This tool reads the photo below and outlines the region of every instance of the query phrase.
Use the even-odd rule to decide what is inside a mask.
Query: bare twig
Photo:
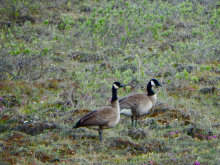
[[[12,7],[7,6],[3,0],[0,0],[0,4],[4,7],[0,7],[1,8],[8,8],[12,10]]]
[[[0,69],[12,75],[14,79],[15,78],[17,77],[14,75],[14,74],[7,70],[1,67],[0,68]]]
[[[42,57],[41,53],[40,55],[36,55],[36,56],[32,58],[28,58],[27,56],[22,58],[16,65],[17,68],[18,66],[18,70],[16,78],[17,77],[19,77],[21,72],[21,71],[25,71],[23,66],[25,65],[29,65],[26,70],[28,69],[30,72],[30,69],[31,71],[30,66],[33,61],[38,59]]]
[[[208,7],[216,1],[214,0],[212,1],[214,2],[210,2],[206,7],[202,15],[204,16],[208,11]]]
[[[85,40],[86,39],[91,35],[90,32],[89,32],[87,36],[81,39],[81,40]]]
[[[191,62],[191,59],[190,58],[185,55],[187,54],[183,54],[185,58]]]

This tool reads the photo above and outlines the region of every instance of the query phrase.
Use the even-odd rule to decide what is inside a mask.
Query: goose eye
[[[116,89],[120,88],[115,84],[113,85],[115,89]]]
[[[151,86],[155,86],[155,85],[154,81],[151,81]]]

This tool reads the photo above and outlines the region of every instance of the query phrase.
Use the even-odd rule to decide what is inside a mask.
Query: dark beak
[[[161,86],[162,88],[162,86],[159,82],[157,86]]]
[[[124,87],[124,86],[120,84],[120,88],[123,87]]]

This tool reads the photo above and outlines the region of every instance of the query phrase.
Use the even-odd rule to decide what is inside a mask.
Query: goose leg
[[[131,116],[132,127],[136,127],[134,125],[134,116]]]
[[[102,141],[102,132],[104,131],[100,130],[99,131],[98,130],[99,134],[100,141]]]
[[[137,121],[139,120],[140,116],[141,115],[136,115],[135,118],[135,127],[137,127]]]
[[[138,119],[136,117],[135,122],[135,127],[137,127],[137,121]]]

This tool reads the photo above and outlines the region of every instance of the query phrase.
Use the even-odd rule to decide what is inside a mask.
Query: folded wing
[[[115,117],[115,114],[112,114],[111,111],[112,111],[111,107],[103,107],[97,110],[95,110],[88,114],[82,117],[76,125],[75,128],[79,127],[88,126],[103,126],[108,124],[109,121],[110,123],[110,119]]]

